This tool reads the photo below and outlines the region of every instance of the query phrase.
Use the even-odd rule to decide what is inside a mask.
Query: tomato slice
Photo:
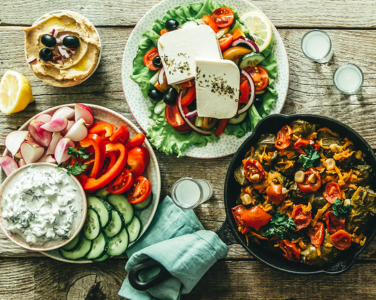
[[[195,86],[194,86],[190,88],[187,93],[181,100],[181,105],[186,106],[190,105],[196,98],[196,91]]]
[[[214,20],[214,21],[219,28],[223,28],[231,26],[234,21],[234,14],[232,10],[230,8],[226,7],[221,7],[217,9],[209,16]]]
[[[255,84],[255,90],[258,91],[265,89],[268,85],[269,81],[268,73],[267,70],[262,67],[258,66],[253,66],[255,67],[250,67],[244,70],[248,73],[249,73],[253,80]]]
[[[246,37],[242,30],[239,28],[238,28],[234,30],[233,35],[233,40],[235,40],[241,37],[245,38]]]
[[[340,250],[344,250],[350,247],[351,245],[351,235],[347,232],[343,230],[340,230],[338,231],[332,235],[330,237],[332,243],[336,248]]]
[[[220,48],[222,51],[228,48],[231,44],[233,40],[233,38],[232,34],[228,33],[226,33],[223,37],[218,40],[219,42]]]
[[[132,204],[140,203],[141,202],[147,199],[151,192],[152,187],[150,181],[146,178],[142,176],[138,176],[134,181],[133,185],[127,193],[128,202]]]
[[[215,33],[216,33],[220,30],[219,29],[216,23],[211,17],[207,15],[203,15],[203,18],[202,19],[205,24],[210,26]]]
[[[125,146],[129,150],[133,148],[141,146],[145,140],[145,135],[141,133],[137,133],[130,141],[129,140]]]
[[[243,160],[243,168],[245,177],[251,182],[254,183],[260,182],[263,178],[265,174],[264,168],[263,167],[260,163],[260,162],[254,159],[250,158],[246,160]],[[259,175],[257,179],[255,178],[256,176],[252,179],[250,178],[255,175]]]
[[[217,137],[223,133],[228,123],[229,119],[221,119],[219,124],[215,131],[214,130],[214,135]]]
[[[324,197],[329,203],[334,204],[334,203],[336,199],[340,199],[342,198],[342,194],[341,189],[339,184],[335,182],[330,182],[326,184],[325,189],[323,193]]]
[[[130,189],[133,184],[134,179],[132,174],[129,169],[125,168],[124,168],[122,172],[112,181],[108,185],[106,190],[111,193],[114,194],[121,194],[126,192]]]
[[[185,132],[190,130],[191,129],[187,123],[184,120],[180,114],[176,103],[172,105],[166,105],[165,112],[165,117],[167,121],[176,131],[181,132]],[[187,106],[182,106],[183,111],[186,115],[189,111],[189,110]]]
[[[324,239],[324,230],[325,232],[324,224],[321,222],[317,222],[315,226],[311,227],[311,228],[308,232],[308,234],[311,240],[311,242],[317,249],[321,245]]]
[[[250,89],[250,87],[248,81],[243,81],[240,86],[240,94],[239,103],[247,103],[249,99]]]
[[[284,196],[282,192],[282,185],[273,184],[267,188],[266,192],[269,200],[274,203],[280,203],[284,198]]]
[[[302,229],[307,227],[310,223],[312,219],[311,214],[311,212],[309,211],[305,213],[303,212],[303,208],[305,208],[308,206],[301,204],[299,205],[297,205],[293,210],[292,215],[291,213],[291,218],[293,218],[294,222],[295,223],[297,228],[296,231],[298,231]]]
[[[321,186],[321,179],[320,174],[317,170],[313,168],[309,168],[309,169],[304,171],[304,181],[301,183],[297,183],[297,185],[300,191],[304,193],[315,193]],[[308,180],[308,178],[311,174],[315,174],[316,178],[316,182],[314,183],[310,183]]]
[[[249,49],[244,47],[238,46],[234,46],[236,47],[230,47],[226,49],[223,53],[223,59],[234,60],[248,53],[249,53],[253,52]]]
[[[285,240],[281,240],[279,246],[283,251],[285,253],[282,255],[290,261],[299,262],[300,258],[300,253],[296,245],[289,241],[290,240],[283,239]]]
[[[144,65],[149,68],[149,69],[154,71],[159,70],[153,66],[152,62],[154,57],[158,56],[158,49],[156,48],[154,48],[150,50],[144,55],[143,60]]]
[[[280,150],[285,149],[290,146],[291,142],[291,138],[290,140],[291,135],[293,132],[291,128],[287,125],[285,125],[277,134],[277,138],[276,140],[275,147]]]
[[[137,148],[132,148],[128,153],[128,158],[127,163],[130,168],[130,172],[133,174],[134,178],[141,176],[144,171],[146,167],[145,160],[145,156],[144,152],[139,148],[141,147],[135,147]]]
[[[334,233],[344,228],[345,226],[345,219],[339,219],[334,215],[333,211],[329,211],[325,214],[325,218],[328,232],[333,234]]]
[[[302,149],[305,149],[308,144],[310,144],[317,152],[320,148],[320,146],[313,141],[308,139],[299,138],[295,143],[294,146],[295,151],[299,153],[299,154],[303,154],[306,155],[306,152]]]
[[[182,87],[187,88],[191,87],[195,85],[195,81],[193,79],[185,82],[180,83],[179,85]]]
[[[235,220],[240,230],[243,234],[249,232],[253,227],[257,231],[263,226],[268,224],[271,219],[271,215],[265,212],[261,207],[257,206],[247,209],[243,205],[239,205],[231,209]]]

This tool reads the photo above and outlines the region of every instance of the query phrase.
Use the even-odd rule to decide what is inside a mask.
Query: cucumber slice
[[[99,216],[96,211],[91,208],[89,208],[87,212],[87,215],[83,230],[85,238],[89,240],[93,240],[98,237],[101,231],[101,228]]]
[[[147,199],[146,199],[143,201],[139,203],[133,204],[134,209],[139,210],[146,208],[151,202],[153,198],[153,196],[151,192],[150,194]]]
[[[103,256],[97,259],[93,260],[95,262],[101,262],[107,260],[110,256],[108,254],[104,254]]]
[[[112,212],[112,219],[110,223],[103,229],[107,237],[110,238],[116,235],[122,230],[124,221],[123,220],[122,216],[117,210],[113,209]]]
[[[59,249],[59,253],[65,258],[71,260],[75,260],[83,258],[89,253],[92,247],[92,241],[83,238],[81,243],[77,249],[73,251],[66,251],[61,248]]]
[[[137,216],[134,216],[133,220],[126,226],[127,232],[128,230],[129,239],[129,243],[131,243],[135,241],[138,237],[141,231],[141,223]]]
[[[111,192],[109,192],[105,189],[107,189],[107,185],[106,187],[104,187],[96,191],[95,196],[100,197],[98,198],[106,199],[107,195]]]
[[[187,28],[197,27],[198,26],[197,22],[193,21],[189,21],[185,23],[181,26],[182,29]]]
[[[124,225],[130,223],[133,218],[134,213],[133,206],[129,203],[127,199],[124,195],[119,195],[113,194],[108,197],[107,201],[111,203],[122,215],[124,220]]]
[[[112,207],[106,202],[102,201],[96,197],[92,196],[91,196],[87,198],[88,206],[88,208],[91,208],[95,210],[99,216],[102,228],[106,226],[111,220],[112,215],[111,213]]]
[[[249,67],[255,66],[262,62],[265,58],[265,56],[261,53],[252,52],[245,55],[240,59],[238,64],[240,69],[245,69]]]
[[[165,111],[166,103],[162,100],[161,100],[158,102],[157,103],[154,108],[154,113],[158,115]]]
[[[157,71],[149,81],[153,86],[155,85],[158,80],[159,70],[158,73]]]
[[[124,253],[128,246],[129,240],[128,234],[126,229],[124,227],[121,232],[117,235],[109,239],[109,247],[107,253],[107,254],[111,256],[118,256]]]
[[[106,237],[103,233],[100,233],[100,234],[97,238],[93,240],[92,247],[90,251],[86,256],[87,259],[92,260],[100,258],[104,255],[105,255],[108,249],[109,245],[108,239]]]
[[[80,245],[82,241],[83,237],[83,235],[81,231],[73,240],[61,248],[66,251],[73,251],[77,249]]]
[[[247,112],[244,113],[240,115],[237,115],[229,120],[229,123],[232,124],[238,124],[244,120],[247,114]]]

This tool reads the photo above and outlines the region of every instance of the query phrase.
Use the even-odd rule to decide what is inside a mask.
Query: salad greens
[[[223,6],[230,7],[227,5],[218,3],[211,0],[207,0],[203,3],[192,3],[185,6],[179,6],[172,9],[168,10],[162,20],[155,20],[151,29],[146,30],[143,34],[143,37],[138,46],[138,51],[133,63],[133,70],[131,79],[138,84],[144,97],[150,100],[152,104],[150,120],[148,128],[148,136],[153,144],[158,150],[163,151],[167,154],[178,153],[178,157],[184,156],[184,151],[191,145],[198,147],[203,147],[209,142],[217,141],[219,139],[213,135],[209,136],[204,136],[192,131],[192,132],[182,134],[174,130],[166,121],[163,112],[159,115],[154,113],[154,109],[156,102],[148,98],[148,90],[153,87],[149,81],[155,73],[143,64],[143,58],[147,51],[157,46],[160,31],[165,28],[165,21],[169,19],[176,19],[181,25],[188,21],[199,19],[205,14],[209,15],[216,9]],[[263,96],[263,102],[262,106],[256,109],[254,104],[247,113],[247,118],[241,124],[228,124],[224,132],[225,134],[240,137],[253,130],[256,125],[261,119],[269,114],[278,97],[278,95],[274,87],[275,78],[277,77],[277,64],[273,52],[275,42],[274,38],[268,47],[262,52],[266,58],[259,64],[269,72],[269,83]],[[240,21],[238,13],[233,9],[235,20],[230,32],[232,32],[237,28],[241,28],[243,32],[247,35],[248,31],[247,27]]]

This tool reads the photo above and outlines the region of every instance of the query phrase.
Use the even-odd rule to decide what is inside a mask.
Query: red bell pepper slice
[[[113,134],[109,139],[112,142],[119,141],[117,142],[123,143],[127,142],[129,137],[129,132],[127,128],[122,124]]]
[[[103,122],[97,122],[93,124],[93,125],[89,130],[89,134],[95,134],[99,135],[102,139],[107,139],[111,137],[116,129],[116,127],[115,125]]]
[[[224,132],[225,129],[228,123],[229,119],[222,119],[220,122],[219,126],[217,128],[214,133],[215,136],[217,137]]]
[[[196,91],[195,86],[194,86],[190,88],[187,93],[181,100],[181,105],[186,106],[190,105],[196,98]]]
[[[128,150],[132,149],[133,148],[141,146],[145,139],[145,138],[144,134],[140,133],[138,133],[125,145]]]
[[[249,99],[250,89],[250,85],[249,87],[248,81],[244,81],[240,86],[240,94],[239,103],[247,103]]]
[[[116,162],[117,158],[115,152],[108,152],[105,154],[105,158],[110,158],[109,160],[105,160],[105,162],[102,168],[102,169],[97,177],[99,177],[103,175],[109,170],[111,169]]]
[[[96,178],[103,166],[105,158],[105,145],[103,141],[99,135],[95,134],[89,134],[84,140],[80,141],[81,148],[82,147],[88,147],[92,146],[94,150],[95,159],[93,168],[89,177],[92,178]]]

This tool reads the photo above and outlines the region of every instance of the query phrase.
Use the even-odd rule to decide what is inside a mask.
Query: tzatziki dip
[[[5,222],[6,229],[28,244],[33,245],[43,245],[47,246],[70,238],[80,222],[83,208],[82,204],[83,200],[79,185],[63,170],[51,165],[34,165],[32,164],[15,175],[7,184],[2,195],[1,215]]]

